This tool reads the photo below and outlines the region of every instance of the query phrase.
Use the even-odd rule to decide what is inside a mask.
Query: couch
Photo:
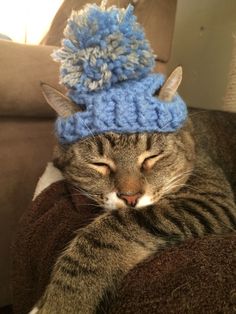
[[[39,87],[40,81],[46,82],[65,92],[58,83],[59,65],[51,60],[50,54],[60,43],[66,21],[72,9],[80,9],[88,0],[65,0],[53,20],[50,29],[39,45],[30,45],[20,44],[5,40],[0,40],[0,71],[1,75],[0,86],[0,147],[1,151],[0,158],[0,254],[0,308],[11,304],[11,287],[10,280],[11,258],[11,244],[17,229],[17,224],[22,214],[29,204],[32,198],[36,183],[46,164],[51,159],[54,140],[53,129],[54,114],[43,98]],[[146,0],[132,1],[122,0],[118,1],[110,0],[107,4],[115,4],[119,3],[121,7],[133,2],[138,19],[145,28],[154,50],[157,55],[157,70],[165,73],[170,56],[174,26],[176,6],[176,0]],[[92,2],[101,3],[97,0]]]

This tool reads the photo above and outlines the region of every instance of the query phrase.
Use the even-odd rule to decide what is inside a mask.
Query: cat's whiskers
[[[174,186],[174,184],[180,182],[178,181],[182,181],[182,179],[186,179],[186,177],[195,176],[197,177],[197,175],[195,175],[191,172],[193,171],[192,169],[187,171],[186,171],[178,175],[177,175],[170,180],[169,181],[167,184],[167,188],[169,184],[169,190],[172,189],[174,189],[172,188],[177,186]],[[186,182],[179,184],[179,186],[186,186]]]
[[[192,174],[192,170],[188,170],[171,178],[167,183],[161,190],[161,193],[163,196],[166,195],[175,188],[177,187],[181,187],[185,186],[186,183],[185,182],[180,184],[178,183],[181,181],[186,177],[187,177]]]
[[[101,205],[93,203],[86,203],[88,202],[82,203],[80,201],[78,205],[81,206],[86,206],[84,205],[88,206],[97,207],[103,209]],[[68,194],[70,193],[66,194],[68,196],[78,196],[78,194]]]
[[[192,190],[197,192],[199,194],[203,193],[204,194],[207,192],[203,189],[198,188],[195,186],[193,186],[189,184],[185,183],[184,187],[185,187]]]
[[[99,205],[92,203],[79,203],[79,206],[87,206],[96,207],[102,209],[103,209],[101,205]]]
[[[168,121],[165,125],[160,128],[164,129],[168,126],[169,126],[172,121]],[[144,122],[145,121],[145,117],[143,113],[142,115],[141,111],[139,114],[144,118]]]
[[[167,186],[161,190],[161,194],[162,196],[166,196],[167,195],[171,193],[169,192],[172,192],[174,188],[178,187],[182,187],[184,186],[183,182],[182,184],[178,184],[178,181],[174,182],[171,184]],[[175,183],[177,184],[174,184]]]
[[[181,184],[173,184],[169,186],[166,190],[164,190],[163,196],[168,195],[166,194],[170,194],[170,191],[171,193],[174,189],[179,188],[181,188],[185,186],[185,184],[183,183],[179,183]]]
[[[189,113],[188,116],[191,117],[202,113],[206,113],[210,111],[207,111],[209,110],[203,109],[197,112]]]
[[[93,140],[94,140],[95,144],[96,142],[95,135],[85,122],[82,118],[81,121],[82,121],[84,125],[87,129],[91,135]]]
[[[185,186],[187,184],[185,183],[178,183],[183,180],[182,179],[186,177],[190,177],[192,174],[192,169],[189,170],[184,172],[183,172],[169,179],[169,180],[165,186],[154,194],[151,199],[152,202],[155,203],[157,202],[163,197],[170,193],[175,188],[180,187],[180,188]],[[147,180],[145,177],[145,181],[147,182]]]
[[[174,176],[175,177],[169,178],[171,179],[167,182],[167,186],[168,185],[173,182],[174,182],[178,179],[180,178],[183,179],[185,177],[189,177],[190,174],[191,176],[192,170],[193,169],[189,170]]]
[[[73,186],[79,193],[85,196],[86,196],[91,199],[97,202],[97,199],[92,195],[97,195],[95,194],[91,195],[90,193],[82,189],[77,186]],[[96,194],[99,195],[101,194]]]

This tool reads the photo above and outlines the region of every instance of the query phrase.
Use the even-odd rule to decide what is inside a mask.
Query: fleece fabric
[[[236,311],[236,235],[231,234],[226,236],[213,236],[200,239],[194,239],[160,253],[153,258],[139,265],[129,273],[123,281],[117,292],[117,298],[112,301],[111,305],[106,312],[110,314],[127,313],[132,314],[169,313],[180,314],[184,313],[203,314],[220,313],[231,314]],[[18,232],[12,252],[14,261],[12,281],[13,289],[13,305],[15,314],[27,314],[43,292],[49,280],[50,274],[57,257],[75,235],[76,230],[87,224],[99,214],[98,208],[92,205],[91,201],[80,195],[62,180],[51,185],[38,196],[21,219]]]

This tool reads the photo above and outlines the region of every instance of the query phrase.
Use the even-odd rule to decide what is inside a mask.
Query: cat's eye
[[[90,164],[90,167],[94,169],[98,172],[102,174],[103,175],[107,175],[111,172],[111,168],[109,164],[102,162],[94,162]]]
[[[148,156],[148,157],[144,159],[141,165],[141,169],[144,170],[150,170],[154,165],[161,157],[161,156],[159,153],[158,155],[156,154],[154,155]]]
[[[95,163],[91,163],[94,165],[100,167],[111,167],[107,164],[102,162],[93,162]]]

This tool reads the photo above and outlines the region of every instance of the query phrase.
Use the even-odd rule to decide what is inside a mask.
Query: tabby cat
[[[108,133],[83,139],[71,145],[57,145],[54,163],[62,172],[67,180],[77,188],[79,193],[83,193],[100,205],[104,210],[103,214],[83,229],[79,230],[73,240],[59,258],[54,268],[50,282],[44,294],[31,313],[78,313],[85,314],[94,313],[108,290],[113,291],[125,276],[134,266],[166,247],[192,237],[199,237],[209,234],[221,234],[233,231],[236,227],[236,207],[233,194],[222,170],[202,151],[195,152],[191,122],[189,119],[179,131],[172,133],[158,133],[122,134]],[[62,117],[74,112],[74,106],[69,100],[49,86],[44,85],[43,89],[48,102]],[[180,69],[172,73],[159,92],[159,97],[168,101],[172,98],[181,80],[182,75]]]

